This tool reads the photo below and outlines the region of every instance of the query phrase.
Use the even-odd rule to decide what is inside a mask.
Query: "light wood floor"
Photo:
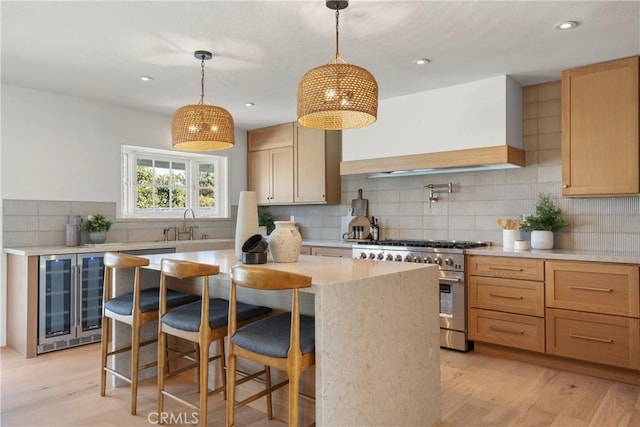
[[[498,426],[560,426],[575,427],[640,426],[640,387],[483,355],[441,350],[442,366],[442,418],[437,427]],[[99,397],[99,345],[95,344],[56,352],[26,360],[7,347],[0,349],[0,426],[154,426],[155,418],[148,419],[148,415],[156,410],[156,392],[154,379],[143,381],[139,389],[138,416],[129,415],[129,387],[107,389],[107,397]],[[269,421],[258,411],[245,407],[240,410],[237,419],[237,426],[267,426],[280,427],[286,424],[276,421]],[[224,426],[224,401],[220,394],[209,398],[209,426]],[[191,411],[168,401],[166,409],[175,413]],[[181,387],[193,386],[184,382]]]

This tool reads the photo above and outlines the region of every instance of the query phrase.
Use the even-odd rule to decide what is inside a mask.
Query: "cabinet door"
[[[294,123],[287,123],[268,127],[249,131],[247,132],[248,146],[248,151],[264,150],[289,146],[293,146],[294,142]]]
[[[640,320],[623,317],[587,313],[547,308],[546,313],[546,322],[547,352],[551,354],[599,363],[633,369],[640,369]]]
[[[558,261],[546,261],[546,305],[550,307],[598,313],[635,317],[640,317],[639,267],[635,265]]]
[[[638,56],[564,71],[562,75],[562,179],[564,196],[637,194],[640,190],[639,181],[639,94],[638,83],[639,79]]]
[[[249,151],[247,157],[247,186],[249,191],[255,191],[258,205],[267,205],[270,201],[270,154],[269,150],[261,150],[259,151]]]
[[[294,203],[322,203],[326,201],[325,184],[325,132],[322,130],[312,129],[300,126],[296,126],[297,137],[295,173],[296,171]]]
[[[469,256],[468,260],[469,274],[473,275],[513,279],[520,279],[538,281],[544,281],[544,261],[538,259],[522,258],[500,257],[474,256]]]
[[[293,160],[293,147],[284,147],[275,149],[269,150],[270,155],[271,173],[271,195],[270,204],[289,204],[293,202]]]

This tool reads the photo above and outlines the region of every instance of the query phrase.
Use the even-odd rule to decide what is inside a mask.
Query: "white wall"
[[[379,102],[378,119],[373,125],[363,128],[343,131],[342,160],[347,161],[466,149],[471,148],[507,145],[522,148],[522,91],[519,85],[506,75],[492,78],[383,100]]]
[[[158,148],[170,149],[170,116],[125,108],[84,99],[31,90],[3,84],[2,91],[2,198],[7,199],[60,200],[116,202],[120,194],[120,148],[121,144]],[[230,156],[231,190],[231,200],[237,202],[239,192],[246,187],[245,132],[236,131],[237,146],[217,154]]]
[[[0,199],[118,202],[120,191],[120,148],[121,144],[158,148],[170,149],[170,115],[147,112],[102,103],[87,99],[65,96],[7,85],[1,85],[2,110],[1,114]],[[246,190],[246,132],[237,130],[235,148],[215,153],[229,156],[230,204],[237,204],[240,191]],[[6,343],[6,258],[3,254],[0,272],[0,347]]]

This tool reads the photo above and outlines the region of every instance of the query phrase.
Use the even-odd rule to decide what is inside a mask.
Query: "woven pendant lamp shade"
[[[319,129],[334,130],[358,128],[372,124],[376,121],[378,105],[378,85],[372,74],[365,69],[348,63],[331,63],[308,70],[299,82],[297,94],[298,102],[297,108],[298,122],[302,126]]]
[[[173,115],[171,124],[172,144],[174,148],[187,151],[215,151],[229,148],[234,145],[234,122],[230,113],[226,109],[217,106],[196,104],[181,107]]]

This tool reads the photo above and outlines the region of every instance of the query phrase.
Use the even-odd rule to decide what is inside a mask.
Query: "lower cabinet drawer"
[[[544,319],[537,317],[513,314],[471,308],[469,311],[469,339],[485,342],[539,352],[545,352]]]
[[[468,289],[470,307],[543,317],[544,315],[544,283],[532,281],[505,279],[476,276],[470,276]]]
[[[556,309],[546,309],[547,353],[614,366],[635,369],[640,369],[640,320],[633,318],[587,313]]]

